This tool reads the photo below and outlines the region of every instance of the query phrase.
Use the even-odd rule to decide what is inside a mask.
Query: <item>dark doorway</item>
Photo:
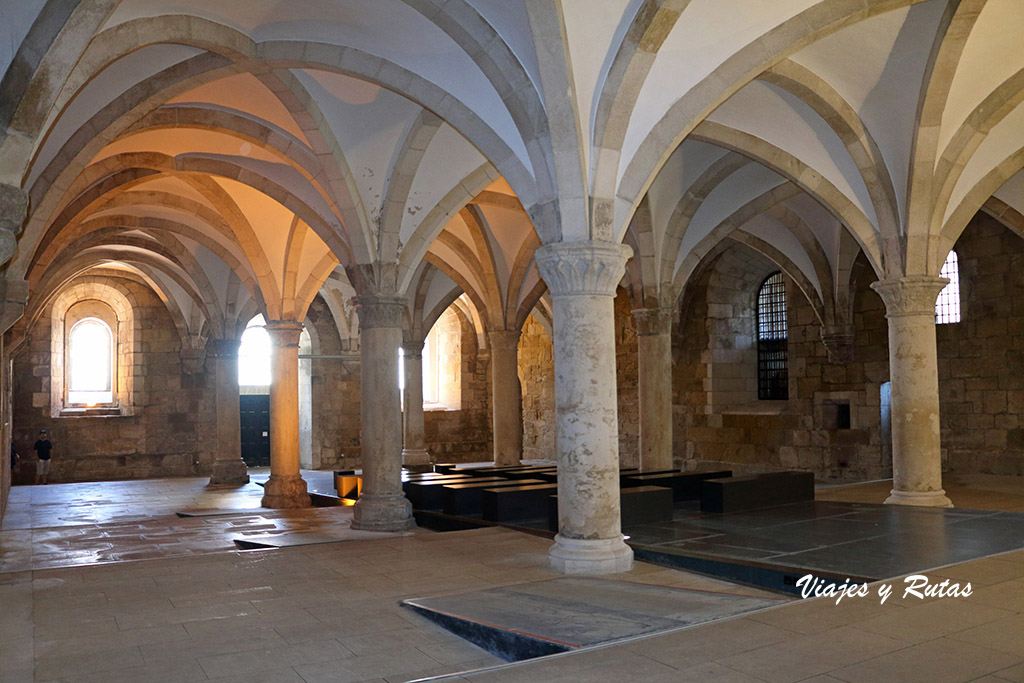
[[[270,466],[270,435],[269,395],[265,394],[242,394],[240,398],[241,446],[241,457],[249,467]]]

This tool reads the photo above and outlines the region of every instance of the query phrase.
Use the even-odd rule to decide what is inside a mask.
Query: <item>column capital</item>
[[[842,363],[852,361],[854,352],[855,328],[851,325],[827,325],[821,328],[820,336],[827,352],[829,361],[833,363]]]
[[[923,275],[910,276],[876,281],[870,285],[880,296],[885,304],[888,318],[901,316],[930,315],[934,316],[936,297],[949,281],[945,278]]]
[[[505,350],[513,350],[517,349],[519,339],[521,335],[521,330],[509,330],[489,329],[487,332],[488,343],[492,349]]]
[[[403,357],[407,359],[421,359],[424,342],[424,340],[404,341],[401,346]]]
[[[632,310],[635,320],[638,335],[643,336],[666,334],[670,332],[673,319],[673,310],[668,308],[640,308]]]
[[[361,328],[400,328],[403,316],[405,312],[407,303],[405,297],[374,295],[366,295],[355,297],[356,310]]]
[[[298,347],[301,333],[303,329],[303,324],[293,320],[273,320],[265,323],[265,328],[270,335],[271,339],[273,345],[279,347]]]
[[[545,245],[535,251],[535,260],[539,271],[549,290],[552,297],[572,295],[614,296],[616,289],[624,274],[626,261],[632,256],[632,249],[627,245],[604,241],[590,240],[588,241],[562,242]]]
[[[29,200],[28,193],[20,187],[6,184],[0,184],[0,265],[6,263],[13,255],[16,248],[16,235],[20,233],[27,214]]]
[[[240,340],[236,339],[216,339],[212,338],[207,340],[207,354],[215,358],[237,358],[240,346]]]

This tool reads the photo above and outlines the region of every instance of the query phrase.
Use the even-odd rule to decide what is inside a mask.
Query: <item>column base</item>
[[[555,544],[548,550],[552,569],[565,574],[609,574],[625,572],[632,568],[633,558],[633,550],[620,538],[591,540],[567,538],[558,533],[555,538]]]
[[[494,462],[494,466],[498,467],[515,466],[521,466],[521,458],[516,458],[504,457],[502,458],[495,458]]]
[[[300,475],[271,475],[264,488],[264,493],[261,503],[262,507],[274,509],[288,509],[305,508],[311,506],[311,499],[307,492],[307,485]]]
[[[431,462],[429,452],[425,449],[403,449],[402,454],[402,460],[404,465],[417,465],[428,464]]]
[[[240,486],[249,482],[250,480],[245,462],[240,459],[236,460],[216,460],[213,464],[212,472],[209,484],[213,486]]]
[[[404,494],[378,495],[364,493],[360,496],[353,509],[353,520],[351,524],[351,529],[375,531],[401,531],[415,527],[415,523],[410,502],[405,498]]]
[[[942,489],[935,491],[900,491],[892,488],[889,497],[885,500],[885,504],[892,504],[916,506],[939,507],[953,508],[953,504]]]

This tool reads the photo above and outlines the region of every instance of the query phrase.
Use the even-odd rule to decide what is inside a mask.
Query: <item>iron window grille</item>
[[[776,272],[765,279],[758,290],[757,305],[758,400],[788,400],[788,358],[785,287],[781,272]]]

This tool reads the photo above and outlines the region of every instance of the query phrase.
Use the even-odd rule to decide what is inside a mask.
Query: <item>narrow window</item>
[[[265,329],[263,316],[259,315],[251,320],[241,337],[239,352],[239,387],[264,387],[271,385],[271,342],[269,333]]]
[[[784,283],[781,272],[776,272],[768,277],[759,288],[757,302],[758,399],[763,400],[788,400],[788,369],[786,304]]]
[[[74,405],[113,404],[113,336],[107,324],[96,318],[86,318],[78,322],[72,327],[68,340],[68,403]]]
[[[961,318],[958,259],[956,252],[951,250],[948,255],[941,269],[940,276],[949,279],[949,283],[941,290],[937,298],[935,308],[936,324],[959,323]]]

